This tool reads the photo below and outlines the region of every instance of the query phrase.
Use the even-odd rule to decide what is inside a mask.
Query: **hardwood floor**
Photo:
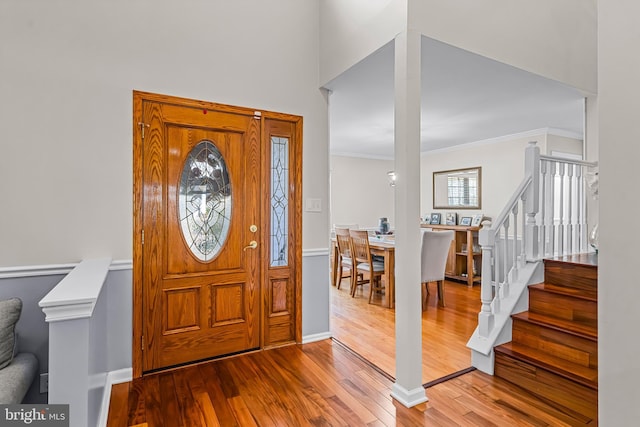
[[[507,382],[475,371],[426,389],[430,401],[409,410],[390,398],[391,380],[330,339],[310,344],[289,346],[223,359],[147,376],[133,381],[113,386],[108,421],[110,427],[135,426],[161,427],[236,426],[313,426],[321,425],[352,426],[457,426],[561,426],[576,425],[569,416]]]
[[[332,330],[338,341],[328,340],[302,345],[293,345],[217,360],[151,375],[126,383],[113,385],[107,425],[111,427],[290,426],[569,426],[584,425],[584,418],[576,418],[574,413],[546,399],[539,398],[504,380],[474,370],[427,387],[428,402],[409,410],[389,397],[395,372],[393,311],[368,302],[368,288],[362,289],[352,299],[345,285],[340,291],[331,287]],[[434,285],[423,318],[423,382],[427,383],[470,366],[470,354],[465,345],[475,326],[479,307],[479,287],[469,288],[463,284],[448,281],[445,287],[447,307],[438,309]]]
[[[423,362],[422,382],[427,383],[471,366],[470,350],[465,346],[477,325],[477,317],[481,307],[480,296],[480,286],[469,287],[464,283],[445,281],[445,295],[446,307],[437,307],[436,283],[430,284],[431,294],[428,298],[428,308],[422,313]],[[340,289],[331,286],[331,321],[330,326],[333,337],[393,377],[395,376],[395,327],[394,310],[380,306],[381,296],[377,297],[373,304],[368,304],[368,284],[363,289],[358,288],[355,299],[350,297],[348,279],[344,278]]]

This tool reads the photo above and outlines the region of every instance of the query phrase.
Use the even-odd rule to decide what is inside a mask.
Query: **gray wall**
[[[125,269],[127,270],[110,271],[103,289],[106,293],[106,316],[108,323],[108,328],[106,332],[106,347],[103,351],[107,354],[106,367],[106,371],[114,371],[132,367],[132,269]]]
[[[303,338],[313,335],[325,334],[329,334],[329,293],[330,289],[329,264],[329,259],[327,249],[316,251],[307,251],[303,253],[302,272],[302,280],[304,287],[302,294],[302,332]]]

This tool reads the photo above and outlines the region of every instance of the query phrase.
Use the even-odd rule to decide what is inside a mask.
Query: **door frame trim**
[[[133,120],[132,124],[133,148],[133,267],[132,275],[133,281],[132,312],[132,377],[138,378],[143,376],[143,346],[142,341],[144,324],[142,307],[143,297],[142,283],[143,279],[142,265],[143,247],[142,233],[143,191],[142,187],[143,171],[143,139],[144,125],[142,125],[143,101],[159,102],[223,112],[255,116],[257,112],[262,115],[261,132],[261,152],[265,147],[264,119],[268,118],[291,122],[295,127],[295,145],[294,150],[296,157],[290,166],[294,169],[292,184],[295,196],[290,213],[293,217],[294,240],[293,245],[295,252],[293,274],[295,282],[295,343],[302,343],[302,117],[294,115],[215,103],[133,90]],[[262,296],[265,288],[263,281],[264,274],[259,274],[259,287]],[[261,332],[264,323],[262,303],[259,312]],[[261,261],[261,269],[269,263],[265,256]],[[260,336],[260,347],[264,348],[263,336]],[[266,171],[261,171],[261,177],[265,176]]]

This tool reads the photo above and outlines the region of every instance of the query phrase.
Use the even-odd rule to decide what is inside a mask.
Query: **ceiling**
[[[577,89],[423,36],[422,47],[422,89],[421,152],[443,149],[457,145],[487,140],[542,129],[562,135],[582,139],[584,109],[583,96]],[[326,88],[331,90],[330,101],[330,154],[387,159],[393,159],[394,119],[394,101],[393,78],[394,54],[393,43],[389,43],[330,82]]]

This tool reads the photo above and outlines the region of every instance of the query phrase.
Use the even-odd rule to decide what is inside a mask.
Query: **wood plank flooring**
[[[459,282],[445,281],[445,295],[446,307],[437,307],[436,283],[430,284],[431,293],[427,300],[428,306],[422,316],[423,360],[422,382],[427,383],[471,366],[470,350],[465,346],[477,325],[478,314],[481,308],[480,295],[480,286],[469,287]],[[368,304],[368,285],[358,289],[354,299],[349,294],[348,279],[343,279],[341,289],[331,286],[331,320],[330,326],[333,337],[393,377],[395,377],[395,325],[394,310],[382,307],[380,296],[376,297],[373,304]]]
[[[392,310],[368,303],[368,288],[359,291],[352,299],[346,286],[339,290],[331,288],[332,332],[341,343],[329,340],[302,345],[294,345],[227,358],[155,374],[134,381],[113,386],[108,421],[109,427],[288,426],[568,426],[581,425],[571,412],[551,402],[538,398],[504,380],[473,371],[427,388],[428,403],[409,409],[394,401],[390,396],[395,366],[394,319]],[[427,309],[423,314],[423,382],[427,383],[470,366],[470,355],[465,343],[476,325],[479,308],[479,287],[470,288],[457,282],[447,282],[445,287],[447,307],[438,309],[434,283]],[[345,345],[356,351],[359,357]]]
[[[574,425],[568,415],[502,380],[475,371],[426,389],[430,401],[409,410],[390,398],[391,381],[368,364],[331,340],[302,345],[294,345],[223,359],[147,376],[133,381],[113,386],[108,422],[109,427],[138,426],[156,427],[243,426],[455,426],[563,426]]]

